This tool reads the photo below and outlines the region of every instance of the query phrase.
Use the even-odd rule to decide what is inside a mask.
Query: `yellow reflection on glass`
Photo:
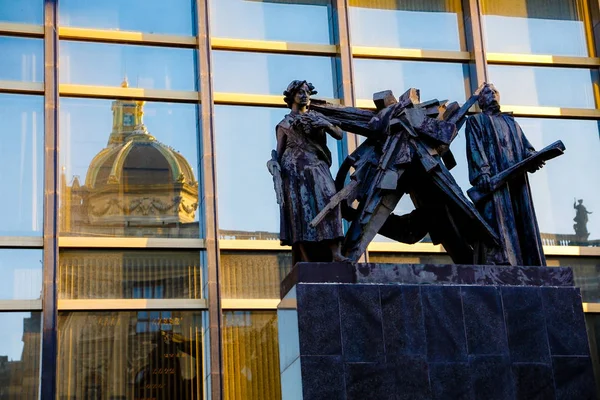
[[[291,252],[263,252],[259,251],[245,252],[234,251],[228,252],[222,250],[221,255],[222,278],[221,283],[221,293],[223,298],[232,299],[255,299],[280,298],[280,284],[291,268]]]
[[[110,299],[197,299],[202,297],[202,275],[199,252],[147,251],[101,251],[88,250],[84,251],[65,251],[60,254],[58,289],[60,299],[91,299],[95,298]]]
[[[232,400],[281,400],[281,392],[279,366],[279,358],[277,320],[276,312],[247,312],[238,311],[223,313],[223,353],[224,365],[223,390],[225,399]]]
[[[67,312],[59,314],[58,327],[58,348],[57,373],[58,398],[89,399],[178,399],[183,400],[200,399],[203,391],[202,320],[200,312],[189,312],[163,310],[159,311],[115,312]]]

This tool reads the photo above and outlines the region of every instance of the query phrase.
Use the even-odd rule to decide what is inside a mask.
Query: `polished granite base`
[[[282,284],[282,300],[278,309],[281,378],[283,399],[412,399],[596,399],[596,391],[579,290],[573,287],[573,276],[570,268],[373,264],[298,263]]]

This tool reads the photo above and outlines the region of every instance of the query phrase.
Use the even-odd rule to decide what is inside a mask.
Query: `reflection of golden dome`
[[[107,144],[92,160],[89,166],[83,187],[76,178],[70,187],[64,182],[63,192],[64,196],[61,229],[75,234],[95,234],[113,236],[180,236],[180,230],[189,227],[189,235],[197,236],[198,183],[188,161],[174,149],[160,142],[148,132],[143,122],[143,101],[127,100],[117,100],[112,103],[113,125]]]
[[[110,184],[133,185],[154,185],[180,183],[186,183],[193,186],[197,184],[191,167],[186,159],[176,151],[158,141],[148,133],[143,125],[138,125],[134,131],[124,139],[123,143],[105,148],[93,158],[90,164],[87,174],[85,184],[88,189],[98,189]]]

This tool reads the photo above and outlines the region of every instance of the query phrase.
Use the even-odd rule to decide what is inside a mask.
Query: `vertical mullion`
[[[598,27],[600,26],[600,5],[598,1],[590,0],[580,0],[579,4],[582,14],[585,30],[588,53],[588,57],[595,57],[599,54],[598,47],[600,43],[600,31]],[[592,70],[593,86],[596,108],[600,108],[600,86],[598,70]]]
[[[218,234],[215,156],[215,136],[213,118],[213,95],[211,61],[209,0],[196,0],[197,19],[199,83],[201,104],[201,159],[200,164],[203,176],[203,190],[204,230],[206,247],[209,326],[210,350],[210,361],[211,399],[216,400],[222,399],[222,346],[221,329],[222,323],[220,287],[220,264]]]
[[[352,57],[347,0],[332,0],[334,11],[334,28],[335,42],[337,45],[339,62],[338,75],[338,92],[342,93],[341,99],[344,105],[349,106],[354,106],[355,104]],[[358,145],[358,137],[352,133],[347,141],[347,148],[348,154],[353,152]]]
[[[57,294],[56,283],[58,256],[57,223],[57,214],[58,128],[58,67],[57,56],[58,36],[56,24],[57,20],[57,0],[44,0],[44,7],[44,152],[44,195],[43,238],[44,253],[43,272],[43,325],[41,371],[41,400],[54,400],[56,396],[57,323]]]
[[[338,79],[338,93],[340,88],[342,92],[342,100],[344,105],[355,107],[355,99],[352,49],[351,45],[350,28],[348,0],[332,0],[334,9],[334,32],[336,36],[336,41],[339,60]],[[358,135],[352,134],[346,134],[346,152],[344,156],[352,153],[359,145]],[[358,262],[368,262],[368,251],[364,251],[366,252],[359,258]]]
[[[485,47],[481,5],[479,0],[462,0],[463,7],[465,32],[468,50],[473,56],[470,71],[470,87],[468,92],[472,93],[476,88],[484,82],[488,82],[488,74],[486,56],[486,51]]]

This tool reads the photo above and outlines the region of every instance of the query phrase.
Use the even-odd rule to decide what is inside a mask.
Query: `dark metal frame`
[[[43,274],[42,322],[43,326],[42,337],[41,374],[41,400],[54,400],[56,396],[57,325],[58,316],[57,307],[57,292],[56,283],[58,260],[58,238],[57,234],[58,220],[58,88],[58,57],[57,5],[56,0],[45,0],[44,7],[44,128],[44,197],[43,240],[44,251]]]
[[[209,321],[210,361],[211,399],[222,399],[222,367],[223,363],[221,330],[222,324],[222,315],[220,289],[220,253],[218,237],[218,202],[216,184],[215,133],[213,118],[214,103],[213,94],[212,69],[212,58],[210,40],[210,18],[208,1],[196,0],[197,19],[198,55],[198,72],[199,76],[201,119],[200,124],[201,128],[200,143],[201,152],[199,157],[202,174],[202,201],[204,213],[204,238],[206,246],[207,292]]]

